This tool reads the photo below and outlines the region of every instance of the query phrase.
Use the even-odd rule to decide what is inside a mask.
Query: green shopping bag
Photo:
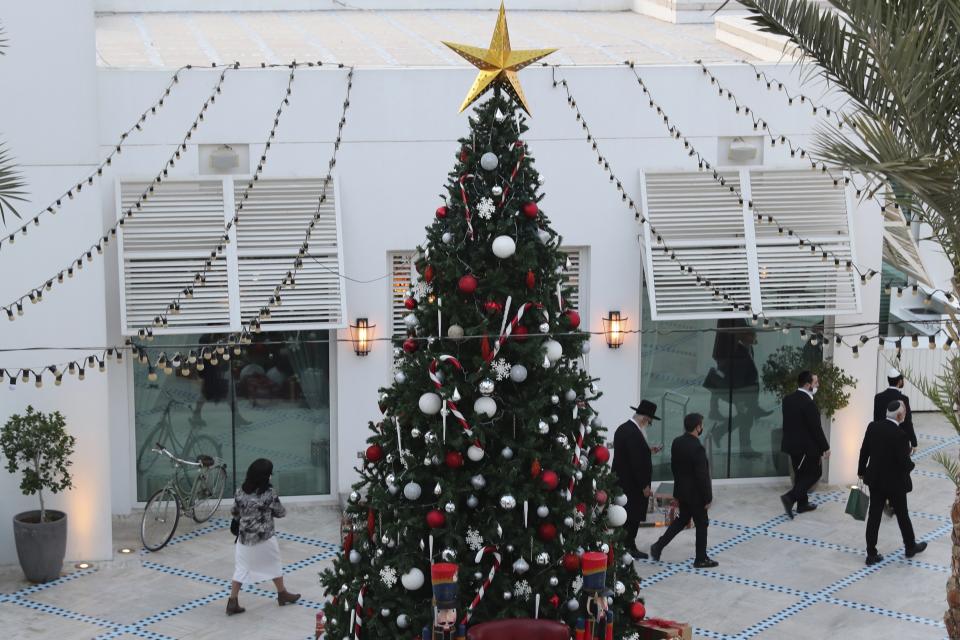
[[[845,512],[857,520],[864,521],[867,516],[870,498],[868,494],[864,491],[864,487],[862,481],[855,486],[852,486],[850,492],[846,506]]]

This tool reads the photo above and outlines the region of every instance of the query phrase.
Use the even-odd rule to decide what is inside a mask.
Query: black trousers
[[[884,505],[889,502],[895,513],[905,548],[910,550],[916,543],[914,531],[908,514],[907,493],[890,493],[874,487],[870,487],[870,500],[868,516],[866,527],[866,540],[868,555],[877,555],[877,545],[879,529],[883,513]]]
[[[808,492],[822,475],[821,457],[807,454],[790,454],[792,467],[794,472],[794,484],[792,488],[787,494],[800,508],[809,504]]]
[[[645,522],[649,503],[649,497],[645,496],[641,496],[638,500],[639,505],[638,513],[632,515],[636,517],[629,516],[625,524],[626,534],[626,542],[628,549],[636,545],[636,536],[641,522]]]
[[[708,518],[707,512],[703,505],[696,505],[680,502],[678,516],[656,543],[657,547],[661,549],[667,546],[677,534],[684,530],[689,522],[693,520],[696,530],[696,551],[695,560],[699,561],[707,558],[707,540]]]

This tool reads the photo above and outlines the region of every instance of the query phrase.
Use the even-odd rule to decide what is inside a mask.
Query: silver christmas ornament
[[[559,420],[559,416],[556,414],[551,414],[550,419],[551,423],[557,424]]]
[[[555,576],[550,576],[548,582],[550,586],[554,587],[558,586],[559,582],[559,579]]]
[[[403,384],[406,382],[407,378],[405,373],[399,370],[394,377],[396,384]]]
[[[538,517],[543,518],[547,517],[549,514],[549,508],[545,505],[539,505],[536,512]]]
[[[446,244],[451,244],[453,241],[453,234],[449,232],[444,232],[441,237],[442,242]]]
[[[389,485],[390,484],[395,484],[396,480],[395,476],[393,473],[389,473],[385,478],[385,482]]]
[[[577,470],[574,475],[579,482],[580,479],[581,481],[583,476],[582,472],[583,471]]]
[[[544,322],[539,325],[539,329],[541,333],[545,334],[549,332],[550,328],[550,327],[549,323]]]
[[[571,598],[566,604],[568,611],[575,611],[579,608],[579,604],[576,598]]]
[[[501,455],[504,459],[509,460],[513,458],[514,454],[513,450],[509,447],[504,447],[501,452]]]
[[[410,432],[411,437],[415,438],[415,439],[420,437],[421,435],[421,431],[417,428],[412,428]]]
[[[411,313],[404,317],[404,323],[407,328],[410,329],[417,327],[419,325],[419,321],[415,314]]]
[[[536,557],[536,561],[538,565],[545,566],[550,563],[550,558],[548,552],[540,552]]]
[[[503,600],[506,601],[510,601],[512,598],[512,593],[508,591],[504,591],[506,592],[503,592]]]
[[[483,169],[487,171],[492,171],[496,169],[498,165],[499,161],[497,156],[493,153],[488,151],[481,155],[480,164]]]
[[[545,180],[544,176],[541,174],[539,174],[537,180],[540,185],[544,184]]]
[[[540,420],[538,424],[538,430],[540,434],[544,435],[549,433],[549,425],[544,420]]]
[[[446,562],[452,562],[456,560],[456,552],[451,549],[444,549],[441,553],[441,558]]]
[[[393,453],[387,454],[386,461],[389,465],[389,463],[393,463],[395,459],[395,457]],[[372,463],[370,463],[370,466],[376,466]]]
[[[508,544],[506,547],[506,551],[509,553],[513,553],[514,549],[514,547],[512,544]],[[500,534],[500,537],[502,537],[502,534]]]
[[[418,483],[414,482],[408,482],[404,487],[403,492],[406,499],[413,501],[419,499],[421,495],[422,491],[421,487]]]
[[[625,566],[629,566],[633,564],[634,560],[631,554],[625,552],[621,557],[622,564]]]
[[[355,491],[351,491],[350,495],[349,493],[349,498],[350,502],[355,502],[359,500],[359,493]]]
[[[436,434],[431,431],[424,434],[424,439],[426,443],[431,444],[435,443],[437,440]]]
[[[375,552],[375,557],[379,558],[383,556],[384,552],[385,551],[381,548],[377,548]],[[391,542],[387,544],[389,548],[393,548],[393,543]]]
[[[478,580],[482,580],[483,576],[484,575],[480,572],[475,572],[473,575],[474,579],[480,581]]]
[[[475,490],[479,490],[483,489],[486,485],[486,479],[481,475],[477,474],[470,478],[471,485]]]
[[[614,591],[616,595],[623,595],[626,589],[624,583],[618,580],[615,584]]]
[[[398,492],[399,491],[399,487],[397,485],[393,484],[387,484],[387,489],[391,496],[395,496]]]
[[[481,394],[488,396],[494,392],[495,386],[494,382],[488,378],[484,379],[479,383],[478,388]]]
[[[607,553],[609,552],[609,544],[605,543],[604,542],[601,546],[601,551],[606,554]]]
[[[448,337],[454,340],[461,340],[464,336],[464,330],[462,326],[454,324],[448,327],[447,334]]]
[[[568,516],[564,518],[563,522],[564,526],[569,527],[567,528],[573,527],[574,523],[574,519],[573,518]]]
[[[356,549],[352,549],[349,554],[349,560],[351,564],[357,564],[361,561],[362,557],[360,553]]]
[[[583,354],[587,354],[591,351],[591,346],[589,341],[584,341],[581,345],[581,353]]]
[[[432,458],[432,463],[435,465],[439,465],[440,463],[440,459],[438,455],[434,455]]]
[[[512,568],[515,574],[521,575],[525,574],[529,569],[529,565],[522,557],[513,562]]]
[[[434,491],[433,489],[434,495],[435,495],[439,496],[442,492],[442,488],[440,483],[438,482],[435,486]]]
[[[572,402],[576,400],[577,396],[576,392],[572,389],[568,389],[565,393],[565,400],[568,402]]]
[[[384,609],[381,609],[380,614],[382,617],[388,617],[391,613],[390,609],[386,608],[382,608]]]
[[[559,396],[557,395],[552,395],[551,394],[550,401],[553,405],[559,404],[560,400]]]
[[[447,513],[454,513],[456,509],[456,505],[452,502],[449,502],[445,504],[444,508]]]
[[[425,456],[423,462],[424,466],[431,466],[433,463],[432,458],[429,456]]]
[[[409,617],[405,614],[401,614],[397,616],[396,621],[398,628],[402,629],[406,629],[409,625]]]
[[[502,187],[498,185],[494,185],[491,189],[492,196],[499,197],[502,195],[503,191]]]
[[[528,373],[526,367],[520,364],[516,364],[511,367],[510,372],[510,378],[513,382],[518,383],[522,383],[527,379]]]
[[[472,495],[471,495],[467,498],[466,503],[469,508],[476,508],[478,504],[478,500],[476,496]]]
[[[516,499],[508,494],[504,495],[500,498],[500,505],[503,509],[510,510],[516,507]]]

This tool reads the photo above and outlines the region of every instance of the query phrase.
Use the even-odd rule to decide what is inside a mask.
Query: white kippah
[[[890,378],[898,378],[902,375],[901,374],[896,368],[891,368],[888,372],[887,377]]]

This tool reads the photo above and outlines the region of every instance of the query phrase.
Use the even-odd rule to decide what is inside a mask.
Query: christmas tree
[[[328,638],[462,638],[464,627],[493,619],[536,617],[555,620],[582,630],[586,618],[605,622],[593,630],[598,638],[625,637],[629,621],[644,616],[637,579],[619,528],[626,521],[625,501],[609,469],[602,424],[591,404],[600,395],[581,359],[589,349],[588,335],[579,331],[580,314],[566,303],[574,292],[563,284],[566,261],[559,238],[540,206],[542,181],[525,141],[527,105],[515,72],[554,50],[511,51],[503,5],[489,49],[446,43],[481,70],[460,111],[492,87],[495,93],[469,118],[470,134],[461,140],[440,206],[414,261],[419,280],[406,298],[408,336],[395,349],[395,383],[380,394],[381,421],[370,425],[372,434],[344,515],[343,552],[320,577],[329,600],[324,610]]]
[[[373,425],[359,479],[348,499],[343,553],[321,577],[330,601],[326,609],[328,638],[354,637],[358,623],[363,638],[417,638],[433,618],[430,566],[435,562],[459,563],[460,619],[471,624],[498,618],[535,617],[561,620],[573,628],[585,610],[580,559],[583,552],[600,551],[609,557],[606,582],[617,620],[628,621],[640,588],[618,529],[625,519],[624,500],[606,463],[611,455],[604,445],[604,430],[590,403],[600,395],[581,362],[589,347],[577,310],[566,305],[572,291],[564,285],[565,255],[558,248],[560,240],[538,203],[544,195],[531,151],[522,140],[526,120],[514,99],[498,90],[470,118],[470,136],[461,140],[443,200],[414,261],[420,281],[406,300],[408,336],[396,350],[395,384],[380,393],[381,421]]]

